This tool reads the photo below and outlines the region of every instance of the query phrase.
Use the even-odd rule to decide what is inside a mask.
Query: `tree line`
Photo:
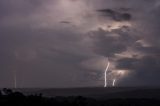
[[[141,99],[131,98],[121,99],[123,98],[110,99],[106,99],[105,101],[105,97],[103,100],[99,100],[91,98],[84,97],[80,96],[74,96],[64,97],[60,96],[48,98],[49,97],[45,97],[41,94],[28,95],[24,95],[23,93],[15,91],[14,93],[11,89],[9,89],[5,88],[0,91],[0,106],[36,106],[160,106],[160,100],[158,99],[152,98],[148,99],[142,98]]]

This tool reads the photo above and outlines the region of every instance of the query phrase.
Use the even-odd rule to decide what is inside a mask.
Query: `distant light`
[[[117,73],[119,75],[123,75],[121,76],[125,75],[126,71],[127,70],[118,70]]]

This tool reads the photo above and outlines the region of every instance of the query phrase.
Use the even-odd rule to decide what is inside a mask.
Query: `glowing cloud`
[[[111,32],[113,30],[120,29],[125,26],[127,27],[131,27],[133,25],[129,22],[111,22],[113,21],[110,22],[106,24],[101,24],[97,26],[98,27],[94,29],[100,28],[106,31]]]

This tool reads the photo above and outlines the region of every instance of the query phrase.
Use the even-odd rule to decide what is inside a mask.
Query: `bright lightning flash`
[[[110,63],[109,60],[106,68],[105,71],[105,82],[104,87],[107,87],[107,74]],[[108,60],[108,59],[107,58],[107,60]]]
[[[116,80],[117,79],[113,79],[112,87],[113,86],[114,88]]]

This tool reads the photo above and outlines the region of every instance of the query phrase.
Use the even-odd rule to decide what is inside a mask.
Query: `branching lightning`
[[[105,71],[104,75],[105,73],[105,79],[104,77],[105,80],[104,87],[107,87],[107,74],[110,63],[107,57],[108,64],[107,62],[107,66],[105,70]]]

